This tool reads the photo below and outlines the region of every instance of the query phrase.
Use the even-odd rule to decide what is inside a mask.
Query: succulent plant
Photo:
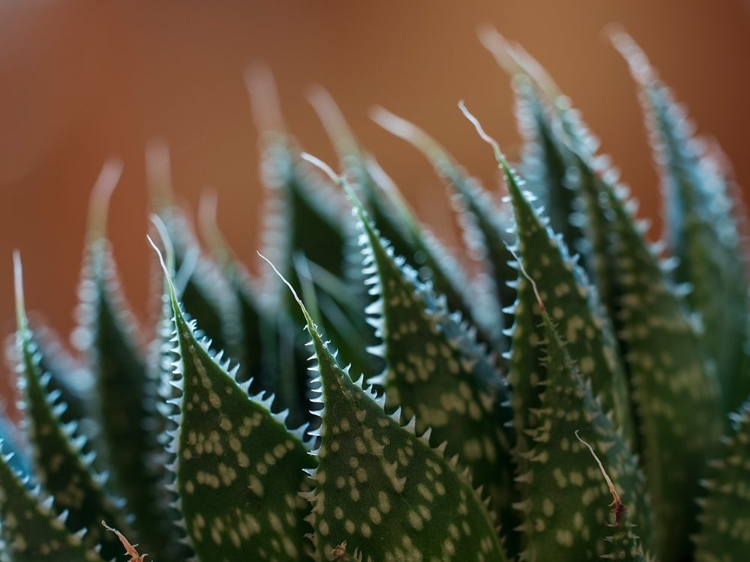
[[[512,78],[526,147],[516,171],[462,103],[460,108],[491,148],[505,179],[504,189],[486,192],[428,133],[380,108],[374,120],[424,153],[448,186],[478,273],[474,277],[416,218],[387,176],[359,145],[329,96],[318,88],[312,100],[341,157],[341,174],[300,150],[277,118],[264,134],[263,162],[268,192],[264,277],[254,279],[237,260],[215,222],[215,197],[203,200],[200,225],[209,251],[202,249],[187,217],[172,200],[166,152],[154,151],[148,163],[154,197],[155,317],[152,330],[139,331],[122,294],[106,230],[107,200],[119,177],[120,163],[108,163],[93,191],[74,341],[81,359],[72,359],[48,329],[26,318],[20,255],[15,258],[17,323],[15,355],[23,419],[19,429],[7,416],[0,419],[0,561],[182,561],[307,560],[544,562],[593,560],[722,562],[750,557],[750,331],[744,218],[730,169],[717,147],[695,138],[683,110],[629,37],[619,31],[612,36],[638,83],[662,180],[666,212],[664,244],[651,244],[636,204],[570,103],[536,60],[486,29],[481,38]]]

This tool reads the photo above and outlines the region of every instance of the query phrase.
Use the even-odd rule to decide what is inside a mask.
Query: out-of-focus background
[[[89,192],[107,156],[118,155],[126,162],[123,177],[112,201],[110,230],[126,292],[140,320],[145,321],[149,272],[147,197],[144,181],[144,150],[149,139],[160,136],[171,145],[174,183],[180,196],[195,207],[201,191],[210,186],[219,192],[219,217],[224,231],[242,258],[257,272],[255,252],[260,228],[262,190],[258,174],[256,134],[242,72],[252,63],[264,60],[275,73],[287,122],[307,150],[335,164],[334,152],[304,95],[309,84],[318,83],[329,89],[363,142],[402,188],[422,219],[453,243],[457,240],[438,179],[421,155],[368,120],[367,110],[377,103],[425,127],[490,188],[500,181],[490,150],[480,141],[455,106],[462,97],[512,158],[520,149],[508,79],[476,39],[476,25],[489,22],[541,61],[579,108],[642,201],[642,213],[659,220],[658,182],[645,136],[638,100],[626,66],[602,33],[608,23],[621,23],[638,41],[697,122],[700,132],[715,136],[733,162],[741,185],[750,186],[750,96],[750,6],[742,0],[566,0],[519,0],[331,2],[190,1],[114,2],[53,0],[30,2],[9,0],[0,9],[0,334],[14,330],[11,251],[20,248],[25,266],[27,307],[44,313],[50,324],[67,338],[72,328]],[[8,384],[7,371],[1,368],[0,388]]]

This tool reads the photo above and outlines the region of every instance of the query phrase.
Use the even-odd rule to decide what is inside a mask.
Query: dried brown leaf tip
[[[348,561],[349,557],[347,553],[347,544],[346,541],[344,541],[333,549],[333,561]]]
[[[140,555],[135,547],[138,545],[132,545],[122,533],[115,529],[108,526],[103,520],[102,524],[106,530],[115,533],[120,540],[124,547],[126,552],[130,557],[130,562],[144,562],[147,555],[148,554]]]
[[[612,481],[606,472],[600,460],[593,449],[591,445],[581,438],[577,430],[575,433],[577,439],[588,448],[598,465],[604,477],[610,492],[612,494],[613,500],[610,505],[612,508],[611,513],[614,517],[614,521],[610,526],[615,527],[619,527],[627,509],[626,505],[622,503],[621,499]]]

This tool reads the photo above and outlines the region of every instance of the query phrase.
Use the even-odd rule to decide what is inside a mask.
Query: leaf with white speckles
[[[274,261],[298,291],[309,289],[312,302],[317,303],[314,313],[344,359],[358,369],[371,374],[378,370],[365,348],[374,343],[372,331],[367,324],[363,313],[367,300],[365,288],[359,275],[353,276],[356,248],[352,222],[342,208],[343,200],[330,184],[322,180],[307,162],[300,160],[298,146],[285,132],[267,132],[262,157],[268,196],[264,254]],[[272,311],[278,318],[281,375],[277,388],[277,395],[281,404],[290,409],[290,421],[295,424],[312,421],[308,397],[309,383],[306,361],[305,339],[294,328],[303,320],[298,309],[274,277],[267,281],[279,310]],[[326,277],[347,285],[346,293],[352,303],[343,303],[322,286],[320,277]]]
[[[715,360],[722,387],[725,413],[736,411],[750,391],[748,344],[750,340],[750,298],[748,294],[747,262],[743,240],[738,228],[740,203],[729,190],[717,164],[700,140],[692,136],[692,126],[684,109],[674,101],[672,93],[660,80],[642,52],[628,36],[619,33],[613,40],[629,62],[633,74],[641,89],[641,98],[647,118],[654,155],[660,169],[666,213],[665,222],[666,239],[672,254],[678,259],[674,273],[675,282],[689,284],[692,288],[686,299],[689,306],[701,315],[704,331],[701,341],[707,353]]]
[[[4,556],[9,556],[12,562],[102,562],[102,558],[94,551],[84,546],[80,537],[71,533],[50,509],[48,505],[42,503],[43,498],[38,490],[32,492],[26,487],[12,467],[4,452],[0,451],[0,535],[5,542],[0,553],[0,559],[7,560]]]
[[[538,196],[548,213],[551,227],[554,232],[561,234],[567,246],[571,251],[581,253],[585,242],[584,225],[575,219],[580,215],[580,208],[578,184],[580,180],[576,170],[574,156],[565,144],[559,138],[550,117],[551,109],[546,101],[539,96],[539,89],[526,75],[520,74],[514,78],[518,118],[522,133],[525,138],[524,157],[521,167],[533,193]]]
[[[119,528],[129,529],[122,515],[105,492],[99,478],[94,476],[91,466],[91,458],[80,456],[84,438],[76,437],[75,424],[63,425],[60,419],[60,414],[67,406],[57,393],[51,393],[49,387],[49,376],[42,373],[39,367],[38,351],[31,337],[24,308],[20,258],[16,255],[16,303],[18,327],[16,337],[20,369],[19,385],[23,390],[25,402],[25,412],[35,456],[37,475],[45,490],[54,498],[53,509],[58,513],[69,511],[65,523],[69,530],[75,532],[85,528],[89,529],[83,541],[91,549],[97,544],[102,544],[102,556],[107,560],[120,554],[119,541],[103,533],[99,523],[103,519],[116,522]]]
[[[550,231],[529,200],[531,196],[524,193],[514,172],[501,160],[501,166],[504,170],[515,214],[520,258],[524,268],[535,280],[542,299],[564,338],[584,377],[591,381],[593,392],[601,401],[605,412],[613,414],[615,426],[622,430],[627,442],[632,442],[634,431],[626,375],[619,359],[619,352],[610,321],[603,310],[595,288],[591,286],[582,270],[569,258],[564,243]],[[537,365],[529,365],[529,370],[518,370],[519,364],[511,368],[511,383],[516,390],[515,409],[522,427],[530,429],[529,420],[522,419],[529,406],[534,407],[536,389],[525,378],[529,372],[543,374]],[[518,349],[526,362],[534,362],[534,354],[528,347],[533,344],[532,336],[517,327],[513,334],[514,350]],[[519,282],[519,315],[528,315],[527,308],[535,307],[535,299],[529,282],[522,278]],[[531,326],[527,317],[520,325],[527,329]],[[538,328],[532,332],[539,337]]]
[[[475,301],[469,283],[461,265],[425,226],[419,223],[395,184],[373,160],[365,157],[335,104],[326,92],[318,90],[314,98],[314,104],[339,153],[343,166],[352,176],[374,223],[385,238],[391,242],[397,255],[403,256],[407,263],[417,271],[421,280],[431,282],[437,293],[445,295],[449,310],[459,312],[467,319],[472,319],[478,330],[477,338],[485,344],[492,346],[498,342],[498,319],[487,317],[487,311],[480,308]]]
[[[160,502],[161,467],[154,464],[153,459],[161,449],[152,430],[156,425],[157,380],[149,369],[138,345],[137,327],[120,288],[117,270],[106,233],[108,200],[120,171],[106,165],[91,195],[90,223],[81,283],[78,316],[81,323],[76,331],[76,340],[93,375],[96,394],[92,416],[100,432],[97,451],[111,472],[110,486],[127,501],[128,511],[136,517],[134,525],[143,547],[154,557],[164,562],[176,560],[168,554],[170,538],[163,525],[168,519],[165,504]]]
[[[170,293],[181,360],[178,364],[183,376],[177,382],[181,387],[179,427],[173,434],[171,448],[175,456],[176,487],[179,495],[179,507],[184,519],[189,542],[199,559],[206,561],[276,560],[298,561],[305,558],[307,524],[303,520],[310,507],[297,493],[305,490],[307,479],[303,470],[313,468],[315,463],[300,439],[299,433],[287,430],[283,417],[270,414],[270,403],[248,395],[246,384],[241,386],[219,361],[209,353],[205,342],[197,339],[194,326],[187,322],[173,288]]]
[[[506,560],[489,514],[469,484],[459,476],[441,454],[385,413],[380,405],[342,370],[317,333],[308,314],[307,321],[318,363],[324,407],[322,414],[322,441],[318,452],[319,466],[315,475],[316,487],[310,497],[313,507],[310,520],[314,528],[314,540],[320,557],[330,560],[336,548],[345,544],[346,552],[367,561],[412,560],[463,560],[501,562]]]
[[[240,323],[235,296],[213,261],[203,253],[194,233],[190,217],[174,202],[168,147],[160,145],[151,145],[146,155],[147,184],[151,193],[151,205],[153,210],[163,222],[172,244],[174,252],[176,283],[187,314],[201,322],[201,330],[217,349],[224,349],[236,362],[243,359],[240,344]],[[157,274],[156,279],[162,278]]]
[[[644,554],[642,543],[640,538],[637,533],[638,529],[626,520],[621,524],[614,527],[607,538],[606,553],[600,557],[603,559],[624,562],[648,562],[654,560],[653,558]]]
[[[490,268],[492,299],[483,306],[489,307],[493,316],[497,316],[497,307],[511,307],[517,298],[515,289],[516,273],[510,264],[514,259],[507,247],[514,241],[509,229],[512,224],[508,209],[499,205],[475,179],[468,176],[448,152],[426,133],[414,125],[384,110],[376,112],[376,121],[391,132],[411,143],[425,155],[454,193],[454,204],[464,225],[464,235],[468,247],[481,257],[479,262]],[[494,327],[508,329],[513,323],[513,313],[506,308],[500,322],[493,317]],[[509,349],[509,342],[503,342],[503,349]],[[486,308],[476,313],[489,314]]]
[[[416,415],[416,430],[419,434],[431,429],[430,441],[434,446],[447,441],[445,452],[449,456],[458,455],[459,464],[470,469],[474,485],[483,487],[502,526],[502,534],[508,536],[518,524],[518,517],[511,505],[515,500],[511,454],[516,434],[510,426],[512,420],[507,382],[459,319],[447,312],[442,298],[437,298],[429,285],[422,285],[413,270],[394,255],[388,243],[381,238],[361,207],[357,206],[364,233],[362,239],[365,267],[374,273],[371,282],[380,299],[376,306],[383,313],[375,318],[383,339],[383,354],[387,366],[376,382],[385,387],[386,411],[391,412],[401,409],[401,419],[404,423]]]
[[[630,374],[633,401],[637,409],[645,470],[656,516],[658,554],[663,562],[683,559],[690,551],[689,535],[695,532],[696,497],[700,494],[699,479],[705,476],[706,463],[713,457],[722,431],[719,385],[715,373],[706,367],[699,339],[685,312],[683,301],[665,275],[655,254],[640,232],[631,214],[632,205],[623,189],[615,189],[606,182],[601,183],[611,202],[615,231],[614,253],[618,279],[622,287],[621,308],[623,329],[620,335],[627,347],[626,364]]]
[[[695,541],[697,548],[695,558],[696,562],[717,562],[741,560],[745,559],[750,551],[750,497],[748,486],[750,479],[750,466],[747,461],[750,456],[750,401],[731,419],[734,426],[722,445],[720,458],[714,466],[706,483],[708,494],[702,501],[700,518],[702,528]]]
[[[571,359],[571,347],[562,343],[559,332],[546,313],[542,313],[546,353],[547,380],[542,384],[537,427],[531,431],[533,447],[529,453],[529,470],[518,479],[528,484],[528,494],[521,505],[526,517],[524,527],[528,542],[521,559],[528,562],[562,560],[597,560],[608,550],[606,539],[611,533],[607,525],[617,522],[609,513],[610,493],[605,480],[584,444],[576,438],[576,432],[591,445],[623,500],[628,502],[627,515],[636,524],[646,545],[652,545],[652,513],[645,482],[637,461],[623,437],[603,410],[601,403],[592,393],[591,382],[582,377],[575,361]]]

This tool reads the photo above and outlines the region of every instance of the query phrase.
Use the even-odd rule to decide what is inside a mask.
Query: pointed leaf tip
[[[493,149],[497,161],[503,171],[506,175],[510,175],[510,167],[496,140],[486,133],[480,122],[467,108],[463,100],[459,100],[458,106],[466,118],[471,122],[480,138],[490,145]]]
[[[275,273],[291,292],[293,297],[299,306],[304,316],[309,329],[311,331],[311,335],[315,332],[316,326],[303,302],[290,282],[283,276],[272,262],[261,253],[257,252],[260,257],[269,264]]]
[[[245,72],[245,83],[250,99],[253,119],[260,133],[284,132],[285,128],[283,116],[281,109],[277,87],[270,67],[264,63],[256,63],[248,68]]]
[[[96,239],[103,238],[106,234],[106,227],[109,204],[112,194],[120,179],[123,168],[123,161],[119,158],[109,158],[105,163],[95,183],[91,193],[89,205],[89,235]]]
[[[175,303],[177,300],[177,292],[174,285],[170,271],[160,250],[151,237],[147,234],[147,239],[151,246],[156,252],[161,266],[168,284],[169,289],[171,298]],[[165,240],[169,240],[168,236]],[[166,247],[168,248],[171,246],[167,245]]]
[[[23,272],[20,252],[17,248],[13,253],[14,271],[14,286],[16,305],[16,310],[17,326],[19,331],[25,331],[27,328],[27,321],[25,309],[25,304],[23,284]]]

